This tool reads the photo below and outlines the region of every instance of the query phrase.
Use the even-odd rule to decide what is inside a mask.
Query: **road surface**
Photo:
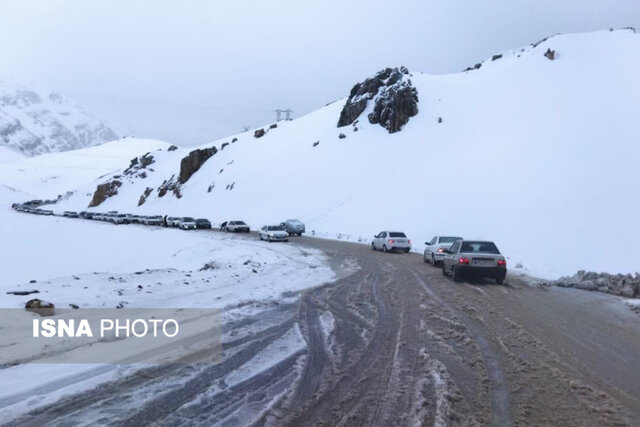
[[[337,281],[302,293],[297,301],[285,302],[256,316],[225,325],[229,339],[224,342],[224,359],[219,365],[155,367],[38,410],[12,422],[8,425],[73,425],[92,422],[113,425],[315,425],[328,426],[343,425],[512,426],[531,425],[570,426],[640,425],[640,316],[607,295],[571,289],[531,288],[510,276],[507,285],[455,283],[415,254],[382,254],[362,245],[303,237],[289,243],[325,250],[337,268],[347,260],[356,261],[360,270]],[[223,379],[290,331],[297,324],[306,344],[263,372],[228,386]],[[327,333],[326,319],[333,319],[333,329]]]

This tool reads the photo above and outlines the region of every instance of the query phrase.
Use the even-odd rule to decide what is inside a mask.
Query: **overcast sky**
[[[259,126],[274,120],[276,108],[291,108],[298,117],[346,95],[353,84],[387,66],[404,65],[413,70],[434,73],[456,72],[499,51],[531,43],[551,34],[633,26],[640,29],[640,0],[367,0],[229,0],[224,2],[213,0],[59,0],[0,0],[0,75],[10,76],[26,84],[61,92],[85,106],[87,110],[116,124],[126,133],[165,140],[184,145],[202,143],[240,131],[244,125]]]

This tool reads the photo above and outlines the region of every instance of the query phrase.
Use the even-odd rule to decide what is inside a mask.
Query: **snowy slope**
[[[282,122],[263,137],[254,139],[253,132],[234,136],[239,139],[214,155],[180,188],[181,199],[170,192],[159,198],[157,187],[179,173],[180,162],[189,150],[163,151],[156,156],[152,171],[139,178],[125,178],[116,196],[108,199],[96,209],[203,216],[219,221],[241,217],[255,227],[293,217],[301,218],[316,235],[365,241],[385,227],[407,231],[417,250],[436,233],[494,240],[509,259],[511,269],[521,262],[531,273],[551,278],[581,269],[626,273],[637,270],[636,254],[631,250],[640,236],[637,214],[640,208],[640,171],[637,167],[640,101],[640,35],[625,30],[555,36],[537,45],[503,53],[500,59],[484,61],[479,69],[451,75],[411,74],[410,79],[418,91],[419,111],[398,133],[390,134],[381,126],[369,124],[366,115],[373,108],[370,102],[356,126],[336,127],[345,99],[291,122]],[[93,183],[63,204],[62,208],[86,208],[97,183]],[[152,191],[143,206],[137,207],[141,195],[148,187]],[[547,49],[555,50],[555,61],[543,56]],[[616,251],[603,250],[603,241],[616,247]],[[203,146],[220,146],[232,137]]]
[[[93,147],[59,153],[52,153],[30,158],[8,162],[4,164],[0,161],[0,184],[18,189],[32,197],[43,198],[52,198],[90,182],[92,186],[95,180],[119,170],[128,163],[131,158],[153,151],[169,147],[170,144],[156,140],[132,138],[125,138]]]
[[[20,152],[0,146],[0,164],[7,163],[23,159],[26,157],[20,153]]]
[[[78,149],[117,139],[117,135],[107,124],[83,111],[81,107],[73,102],[54,92],[47,93],[35,91],[9,80],[0,80],[0,146],[6,147],[29,156],[33,156],[51,152],[57,152]]]

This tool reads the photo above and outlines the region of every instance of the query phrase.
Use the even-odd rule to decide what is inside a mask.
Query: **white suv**
[[[398,251],[409,252],[411,248],[411,242],[403,232],[387,231],[383,231],[376,235],[375,235],[371,245],[373,250],[382,250],[383,252]]]
[[[454,242],[458,240],[462,240],[462,237],[444,236],[436,236],[429,242],[425,242],[426,246],[424,250],[423,259],[425,263],[430,263],[435,266],[440,265],[445,254],[445,250],[449,249]]]

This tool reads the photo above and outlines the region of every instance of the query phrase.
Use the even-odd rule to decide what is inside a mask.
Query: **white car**
[[[167,217],[166,222],[168,227],[179,227],[181,218],[177,217]]]
[[[436,236],[429,242],[425,242],[426,247],[425,247],[423,255],[423,259],[425,263],[430,263],[435,266],[441,265],[443,258],[445,255],[445,250],[449,249],[455,241],[462,240],[462,237],[446,236]]]
[[[262,227],[259,234],[260,240],[266,240],[270,242],[275,241],[283,241],[287,242],[288,240],[289,234],[285,231],[283,227],[279,225],[269,225]]]
[[[183,229],[181,230],[197,229],[196,219],[189,217],[184,217],[180,219],[179,228]]]
[[[375,235],[371,244],[373,250],[382,250],[383,252],[400,251],[408,253],[411,248],[411,241],[404,232],[390,231],[383,231],[376,235]]]
[[[244,232],[249,233],[250,229],[248,225],[243,221],[228,221],[225,226],[224,229],[225,231],[234,232]]]

